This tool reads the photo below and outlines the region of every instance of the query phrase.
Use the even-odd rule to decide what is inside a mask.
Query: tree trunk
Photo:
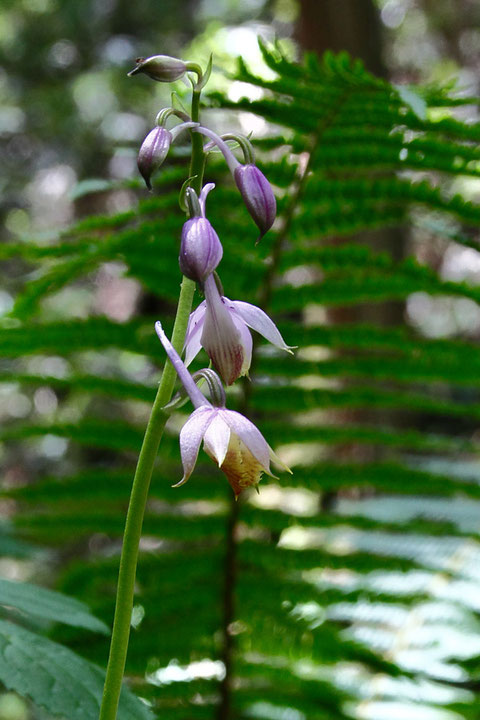
[[[300,6],[301,10],[296,32],[297,38],[303,50],[313,50],[320,54],[329,49],[335,52],[346,50],[353,56],[363,60],[368,70],[377,75],[385,77],[386,73],[382,58],[381,47],[381,26],[378,11],[371,0],[300,0]]]

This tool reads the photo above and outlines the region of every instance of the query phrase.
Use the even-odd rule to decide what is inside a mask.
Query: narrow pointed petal
[[[270,459],[270,460],[280,468],[284,470],[290,474],[293,474],[292,470],[285,464],[273,450],[269,445]]]
[[[201,442],[204,435],[209,425],[216,415],[216,411],[213,407],[202,406],[195,410],[180,431],[180,447],[182,462],[184,473],[182,480],[177,485],[182,484],[187,481],[193,471],[196,463]]]
[[[206,405],[212,409],[211,405],[199,389],[180,357],[163,330],[161,323],[158,320],[155,324],[155,330],[164,348],[166,353],[195,408]]]
[[[205,450],[217,463],[220,468],[223,464],[229,444],[231,432],[230,428],[221,417],[217,413],[205,432],[204,439],[204,444]]]
[[[236,314],[238,314],[246,324],[261,335],[278,348],[291,352],[291,346],[287,345],[275,324],[265,312],[259,308],[251,304],[241,301],[232,301],[228,300],[229,306],[233,308]]]
[[[206,218],[206,200],[209,192],[215,188],[215,183],[206,183],[203,187],[200,193],[199,200],[200,205],[202,212],[202,216]]]
[[[201,338],[203,330],[204,319],[206,310],[206,301],[203,301],[190,316],[188,323],[184,346],[185,354],[185,365],[188,366],[193,360],[201,349]]]
[[[255,425],[245,417],[239,413],[235,411],[220,409],[217,413],[231,429],[233,433],[235,433],[258,462],[267,474],[271,474],[270,467],[270,449],[264,437]]]

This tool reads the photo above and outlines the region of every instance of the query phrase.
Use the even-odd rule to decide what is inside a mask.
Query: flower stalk
[[[104,688],[100,711],[99,720],[116,720],[127,654],[134,598],[134,588],[143,520],[154,464],[168,415],[163,409],[172,397],[176,374],[171,362],[167,360],[153,405],[140,452],[134,477],[128,508],[120,561],[114,620]],[[183,347],[196,284],[185,276],[182,281],[172,337],[172,346],[180,352]],[[203,182],[204,156],[201,138],[197,135],[192,141],[192,150],[190,168],[190,176],[195,176],[196,184],[199,194]],[[200,90],[194,90],[192,94],[192,122],[199,122]]]

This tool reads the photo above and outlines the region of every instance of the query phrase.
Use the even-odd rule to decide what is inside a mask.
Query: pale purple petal
[[[188,366],[193,360],[201,349],[201,338],[203,330],[203,326],[206,309],[206,301],[203,301],[190,316],[188,323],[184,346],[185,354],[185,365]]]
[[[259,308],[251,304],[241,301],[232,301],[228,300],[229,306],[233,309],[235,313],[239,315],[246,324],[264,337],[270,342],[279,348],[291,352],[290,347],[285,342],[276,326],[266,313]]]
[[[221,466],[225,458],[229,444],[231,431],[227,423],[217,413],[204,435],[204,441],[205,449],[209,455],[216,459],[219,466]]]
[[[239,332],[232,318],[231,312],[220,296],[214,276],[210,275],[206,280],[204,285],[207,307],[201,339],[201,343],[226,385],[230,385],[241,375],[244,364],[244,350]]]
[[[247,375],[250,368],[251,362],[253,341],[252,336],[248,328],[242,318],[238,316],[235,312],[231,311],[231,317],[239,333],[241,343],[243,347],[243,362],[240,374],[240,376]]]
[[[255,458],[260,464],[267,474],[271,475],[270,466],[270,449],[268,444],[262,434],[254,424],[238,412],[224,409],[219,409],[218,414],[229,426],[234,433],[239,437]]]
[[[163,330],[161,323],[158,320],[155,324],[155,330],[164,348],[166,353],[195,408],[205,405],[212,407],[211,405],[199,389],[180,357]]]
[[[202,216],[206,218],[206,199],[210,191],[215,188],[215,183],[207,183],[202,189],[199,197],[199,201],[202,212]]]
[[[186,482],[190,476],[194,468],[196,463],[201,442],[204,435],[209,425],[215,417],[217,410],[211,407],[201,406],[194,411],[180,431],[180,448],[184,474],[182,480],[173,487],[176,487]]]

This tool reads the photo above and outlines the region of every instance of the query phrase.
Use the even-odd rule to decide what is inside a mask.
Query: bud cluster
[[[262,472],[270,473],[270,459],[282,465],[257,429],[245,418],[222,407],[213,407],[205,398],[186,369],[203,347],[225,385],[229,385],[242,375],[248,375],[252,352],[252,338],[250,329],[254,329],[277,347],[290,352],[275,324],[260,308],[242,301],[232,301],[225,297],[216,270],[223,256],[223,247],[217,234],[206,215],[206,197],[215,185],[208,182],[198,194],[189,184],[196,176],[187,181],[182,190],[181,204],[187,209],[188,217],[182,228],[179,255],[179,266],[183,275],[200,284],[206,298],[190,316],[184,345],[185,365],[176,355],[157,322],[157,333],[196,409],[182,431],[180,438],[185,474],[182,482],[186,481],[194,466],[202,437],[206,451],[226,473],[237,496],[245,486],[258,484]],[[276,215],[276,201],[271,185],[255,163],[252,144],[245,136],[230,134],[221,137],[186,114],[172,107],[161,110],[157,116],[157,123],[142,142],[138,157],[138,168],[148,188],[152,189],[151,178],[163,163],[176,137],[185,130],[206,136],[208,140],[203,149],[207,154],[215,145],[223,155],[247,209],[260,231],[260,239],[273,225]],[[211,68],[211,60],[205,73],[197,64],[162,55],[140,58],[129,76],[143,73],[158,82],[172,82],[187,75],[197,96],[208,79]],[[234,140],[243,152],[243,163],[238,161],[227,140]],[[182,121],[169,130],[165,124],[172,115]],[[188,438],[187,425],[195,435],[195,443]],[[197,75],[196,83],[191,76],[191,72]]]

